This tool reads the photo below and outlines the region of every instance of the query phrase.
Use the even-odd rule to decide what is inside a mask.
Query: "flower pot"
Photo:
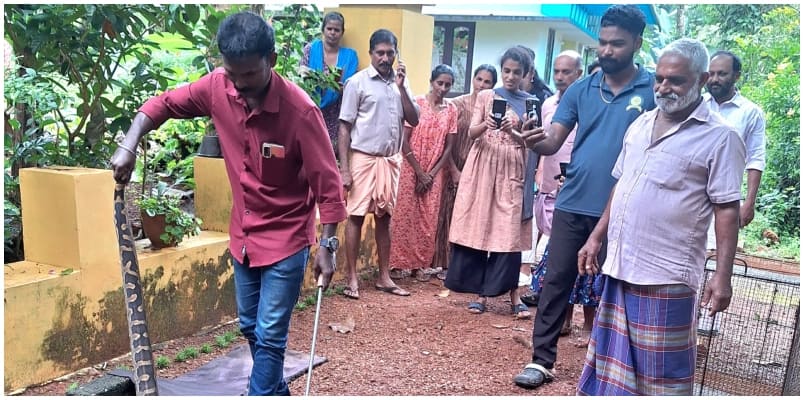
[[[203,157],[216,158],[222,158],[222,155],[219,142],[219,139],[217,135],[205,135],[202,139],[201,145],[198,151],[198,155]]]
[[[165,233],[166,223],[166,216],[162,214],[151,217],[147,213],[143,212],[141,213],[142,223],[142,228],[146,237],[150,240],[152,249],[159,249],[167,247],[176,247],[179,243],[172,243],[163,241],[160,237],[161,233]]]

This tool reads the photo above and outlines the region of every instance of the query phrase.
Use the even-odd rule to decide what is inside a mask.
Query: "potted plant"
[[[159,182],[152,194],[143,196],[137,203],[141,211],[142,225],[146,236],[151,242],[151,247],[155,249],[178,246],[183,240],[186,235],[194,236],[200,233],[201,220],[181,209],[181,198],[168,194],[168,185],[164,182]]]

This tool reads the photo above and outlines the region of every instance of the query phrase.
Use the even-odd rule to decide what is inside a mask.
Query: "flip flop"
[[[520,303],[516,305],[512,305],[512,312],[514,315],[516,319],[528,319],[532,316],[528,308],[525,304],[521,303]]]
[[[399,296],[409,296],[411,293],[397,286],[388,287],[378,286],[380,285],[375,285],[375,289],[383,292],[393,294]]]
[[[468,304],[468,311],[474,314],[481,314],[485,312],[486,308],[485,304],[478,302],[473,301]]]
[[[358,289],[354,289],[347,287],[343,290],[343,293],[344,297],[351,299],[358,300],[359,298],[359,294]]]

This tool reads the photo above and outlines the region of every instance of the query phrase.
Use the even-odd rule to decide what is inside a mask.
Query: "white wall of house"
[[[506,49],[521,44],[531,48],[536,54],[535,66],[540,76],[544,78],[545,67],[548,59],[547,55],[549,22],[527,21],[476,21],[473,55],[473,63],[470,73],[479,65],[488,63],[494,65],[499,70],[499,61]],[[575,41],[565,39],[558,31],[555,36],[555,44],[550,59],[554,60],[564,50],[575,50],[581,52],[583,45]],[[554,88],[552,78],[548,84]],[[497,86],[501,86],[499,80]]]

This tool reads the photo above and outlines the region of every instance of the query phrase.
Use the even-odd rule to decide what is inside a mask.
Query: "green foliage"
[[[145,196],[136,202],[143,213],[144,211],[148,216],[165,215],[166,227],[166,231],[159,237],[167,243],[176,244],[181,243],[186,235],[194,236],[200,234],[200,228],[201,220],[186,212],[181,209],[181,201],[178,197],[167,194],[168,185],[164,182],[158,182],[155,194]]]
[[[199,353],[198,349],[195,347],[188,347],[181,350],[175,355],[174,360],[177,362],[183,362],[189,359],[193,359],[198,357]]]
[[[215,337],[215,345],[219,347],[219,348],[223,348],[227,347],[230,343],[223,335],[219,335]]]
[[[73,382],[67,387],[66,391],[69,392],[74,391],[79,388],[79,383],[77,382]]]
[[[756,207],[768,218],[768,226],[783,236],[800,237],[800,93],[799,89],[800,53],[800,31],[799,12],[795,7],[774,7],[762,16],[760,27],[746,34],[735,36],[736,52],[745,55],[744,71],[754,71],[743,83],[741,90],[743,95],[755,102],[764,110],[766,119],[766,165]]]
[[[302,88],[317,103],[321,100],[317,88],[331,88],[336,90],[340,87],[337,78],[337,68],[331,67],[329,75],[306,67],[300,67],[304,46],[320,34],[321,14],[315,5],[293,4],[285,7],[281,12],[271,16],[271,23],[275,30],[277,62],[274,68],[278,73],[292,81]]]
[[[719,5],[700,4],[685,6],[687,19],[683,36],[695,37],[707,43],[711,51],[722,49],[731,50],[740,56],[743,62],[741,79],[737,82],[742,95],[759,105],[766,114],[766,167],[763,174],[757,200],[757,209],[762,218],[757,218],[748,226],[748,230],[757,230],[750,235],[755,245],[765,247],[761,242],[761,232],[765,229],[771,229],[779,235],[782,243],[797,243],[800,235],[800,80],[800,6],[779,4],[749,4]]]
[[[170,359],[163,355],[161,355],[157,357],[156,362],[156,368],[158,369],[162,369],[167,368],[170,364]]]
[[[204,343],[200,348],[200,352],[204,354],[207,354],[212,352],[212,346],[208,343]]]

